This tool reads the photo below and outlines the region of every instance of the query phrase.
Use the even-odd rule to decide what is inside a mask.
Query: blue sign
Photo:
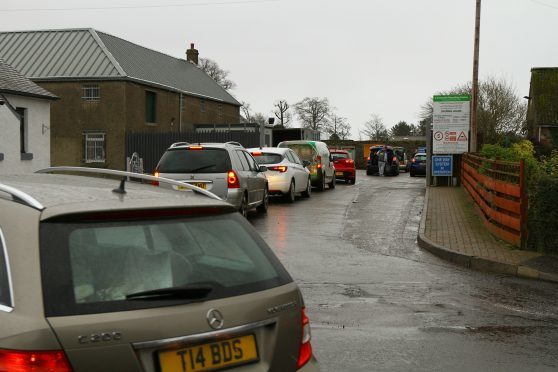
[[[452,177],[452,171],[453,155],[445,155],[443,156],[432,156],[432,176],[447,176]]]

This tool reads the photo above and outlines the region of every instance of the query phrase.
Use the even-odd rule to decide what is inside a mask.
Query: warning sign
[[[456,154],[468,151],[468,143],[470,96],[466,95],[449,95],[445,96],[434,96],[433,101],[433,154]]]

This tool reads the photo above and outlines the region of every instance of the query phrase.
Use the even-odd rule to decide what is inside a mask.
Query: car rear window
[[[415,158],[416,160],[421,161],[426,161],[426,155],[416,155]]]
[[[229,297],[269,289],[293,281],[266,244],[246,221],[237,212],[201,217],[156,218],[104,221],[90,221],[86,218],[53,221],[41,223],[41,264],[46,316],[87,314],[148,308],[187,303],[193,299],[127,300],[126,295],[151,290],[208,284],[213,290],[203,300]]]
[[[344,159],[348,159],[349,157],[349,155],[345,153],[331,153],[332,157],[335,162],[335,160]]]
[[[160,173],[227,173],[231,168],[231,164],[229,155],[227,150],[223,149],[208,148],[198,149],[185,149],[170,149],[165,152],[159,162],[157,169]]]
[[[311,145],[307,144],[289,144],[287,147],[291,149],[298,155],[301,160],[306,160],[311,162],[314,160],[315,152],[314,148]]]
[[[283,160],[283,156],[281,154],[269,153],[253,154],[252,155],[258,164],[274,164],[279,163]]]

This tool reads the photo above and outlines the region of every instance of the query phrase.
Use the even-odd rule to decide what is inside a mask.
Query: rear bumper
[[[241,204],[243,193],[243,189],[237,188],[235,189],[228,189],[227,191],[227,195],[225,201],[226,201],[231,204],[237,209],[239,209]]]
[[[355,179],[355,170],[353,169],[337,169],[336,167],[336,171],[335,174],[337,179],[341,178],[344,179]]]
[[[266,176],[268,180],[268,185],[270,194],[284,194],[288,193],[290,187],[290,183],[291,179],[287,177],[278,176],[280,175],[271,176],[266,173]]]
[[[411,166],[410,169],[410,173],[424,175],[426,175],[426,166],[422,166],[416,167]]]
[[[320,370],[318,362],[314,356],[313,354],[312,357],[312,358],[301,368],[296,371],[301,372],[319,372]]]

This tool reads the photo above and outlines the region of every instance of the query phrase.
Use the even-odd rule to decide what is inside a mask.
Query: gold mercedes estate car
[[[176,181],[118,171],[71,167],[44,169],[37,174],[0,177],[0,371],[114,371],[175,372],[232,369],[240,371],[317,371],[319,367],[312,353],[309,324],[300,290],[268,246],[237,209],[204,189],[191,185],[188,191],[173,191],[184,184]],[[142,178],[146,181],[158,181],[160,186],[126,181],[127,177]],[[87,176],[88,172],[106,173],[103,178]]]

